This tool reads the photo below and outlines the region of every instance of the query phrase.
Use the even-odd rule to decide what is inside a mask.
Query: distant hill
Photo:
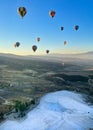
[[[0,53],[0,56],[11,57],[16,57],[14,58],[18,57],[22,57],[21,56],[13,54],[7,53]]]
[[[19,59],[35,60],[40,60],[53,61],[57,61],[58,62],[64,60],[65,61],[69,60],[68,61],[72,60],[71,61],[81,60],[85,59],[83,60],[93,60],[93,51],[89,51],[89,52],[74,54],[53,54],[49,53],[51,54],[39,55],[26,55],[22,56],[8,53],[0,53],[0,57],[14,58]]]
[[[90,52],[86,52],[85,54],[89,54],[93,55],[93,51],[88,51]]]

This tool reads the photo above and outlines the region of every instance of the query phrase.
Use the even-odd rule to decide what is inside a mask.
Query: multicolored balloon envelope
[[[22,17],[24,17],[26,15],[27,11],[25,7],[19,7],[18,10],[19,15]]]

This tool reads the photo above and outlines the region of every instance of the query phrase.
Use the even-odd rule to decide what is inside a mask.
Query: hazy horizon
[[[47,53],[40,54],[36,53],[32,54],[20,54],[10,53],[4,52],[0,52],[0,54],[10,55],[23,56],[44,56],[57,55],[73,55],[84,54],[88,54],[89,52],[89,54],[93,53],[93,51],[86,51],[88,52],[84,51],[86,52],[73,53],[55,53],[45,54]]]

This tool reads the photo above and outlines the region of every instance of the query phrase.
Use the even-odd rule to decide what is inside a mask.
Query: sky
[[[37,55],[46,54],[46,50],[49,49],[51,54],[52,53],[80,53],[89,51],[93,51],[93,0],[0,0],[0,53],[11,53],[19,55]],[[18,8],[20,7],[24,7],[28,10],[27,11],[26,15],[22,18],[21,17],[18,13]],[[50,18],[49,11],[53,9],[56,13],[54,18]],[[38,48],[36,52],[33,52],[32,47],[35,44]],[[16,42],[20,42],[20,46],[17,48],[13,47]],[[79,29],[76,31],[74,28],[75,25],[79,25]],[[61,25],[62,27],[63,25],[64,29],[62,32],[60,29]],[[40,37],[40,42],[37,42],[37,37]],[[64,45],[64,41],[68,41],[66,45]]]

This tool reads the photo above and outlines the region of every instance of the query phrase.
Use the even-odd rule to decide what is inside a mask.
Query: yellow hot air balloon
[[[23,17],[26,15],[27,11],[25,7],[20,7],[18,8],[18,12],[22,18]]]

